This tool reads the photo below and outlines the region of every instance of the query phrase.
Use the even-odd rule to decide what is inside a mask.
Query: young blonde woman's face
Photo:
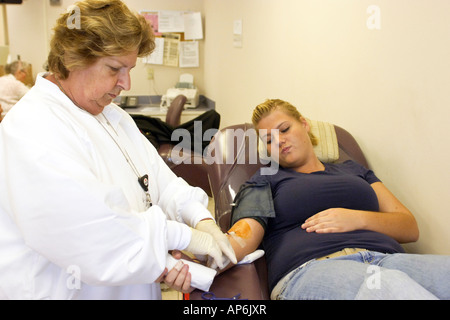
[[[308,134],[310,129],[307,121],[303,118],[298,120],[282,111],[276,109],[261,119],[256,128],[260,131],[260,136],[263,142],[267,143],[267,149],[270,155],[278,154],[279,160],[279,164],[283,167],[297,169],[306,163],[310,158],[313,151],[312,143]]]

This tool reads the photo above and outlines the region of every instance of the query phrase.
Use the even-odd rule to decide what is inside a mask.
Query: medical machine
[[[166,107],[170,106],[172,102],[178,95],[182,95],[186,96],[187,100],[185,104],[184,108],[196,108],[199,104],[199,98],[198,89],[194,85],[193,79],[193,75],[189,74],[181,74],[178,82],[174,87],[167,90],[166,94],[162,96],[161,101],[161,107]]]

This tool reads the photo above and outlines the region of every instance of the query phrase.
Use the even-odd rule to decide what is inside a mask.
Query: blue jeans
[[[370,251],[363,251],[358,253],[324,260],[312,260],[292,272],[289,279],[281,290],[278,299],[285,300],[354,299],[368,300],[373,299],[450,299],[450,256],[405,254],[386,254]]]

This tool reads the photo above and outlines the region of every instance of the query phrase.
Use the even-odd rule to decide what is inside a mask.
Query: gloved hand
[[[195,255],[206,255],[212,258],[219,267],[223,268],[222,257],[222,252],[218,244],[211,234],[204,232],[191,228],[192,233],[191,240],[188,246],[185,250],[189,251]]]
[[[213,220],[209,219],[207,220],[203,220],[198,223],[195,228],[200,231],[206,232],[212,236],[216,241],[220,248],[222,252],[228,259],[224,259],[222,258],[218,259],[214,259],[217,265],[222,270],[228,263],[225,264],[225,262],[230,261],[234,264],[237,264],[237,260],[233,249],[227,237],[220,229],[216,223]]]

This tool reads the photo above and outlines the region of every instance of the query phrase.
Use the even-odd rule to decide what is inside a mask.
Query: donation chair
[[[174,146],[175,145],[167,143],[161,145],[158,151],[173,172],[178,176],[183,178],[186,182],[192,186],[200,187],[207,193],[209,197],[212,197],[206,166],[202,155],[194,152],[188,155],[183,155],[183,160],[189,159],[188,163],[175,163],[171,157],[171,153]],[[169,106],[166,117],[166,123],[170,125],[174,128],[178,127],[181,123],[181,114],[187,101],[187,97],[183,95],[178,95]]]
[[[154,145],[159,144],[157,150],[159,154],[172,171],[178,176],[184,179],[190,185],[202,188],[210,197],[212,196],[206,166],[202,157],[202,155],[192,152],[179,156],[183,160],[175,162],[171,155],[174,145],[170,140],[160,142],[153,139],[151,131],[142,130],[151,124],[149,121],[148,117],[141,115],[131,115],[138,125],[138,126]],[[172,128],[178,127],[181,123],[181,115],[188,98],[183,95],[178,95],[172,102],[168,108],[165,120],[165,123]],[[172,134],[163,126],[159,126],[159,130],[167,130],[161,136],[169,136]],[[158,119],[154,119],[152,120],[161,121]]]
[[[216,221],[224,233],[230,229],[231,211],[234,199],[240,187],[244,183],[260,168],[265,165],[257,150],[248,150],[255,147],[251,142],[252,136],[250,132],[254,131],[252,124],[245,123],[224,128],[216,134],[210,145],[211,155],[216,152],[216,159],[208,168],[208,173],[215,205]],[[240,299],[259,300],[268,300],[270,296],[268,288],[267,271],[264,256],[251,263],[235,266],[215,277],[209,291],[222,298],[230,298],[240,294]],[[319,145],[315,147],[315,151],[320,160],[326,162],[342,162],[351,159],[368,168],[368,163],[360,147],[351,134],[341,127],[324,122],[309,120],[312,131],[319,140]],[[196,290],[190,294],[190,300],[201,300],[202,291]],[[218,161],[217,154],[222,156],[223,161]],[[255,162],[255,152],[258,156]]]

